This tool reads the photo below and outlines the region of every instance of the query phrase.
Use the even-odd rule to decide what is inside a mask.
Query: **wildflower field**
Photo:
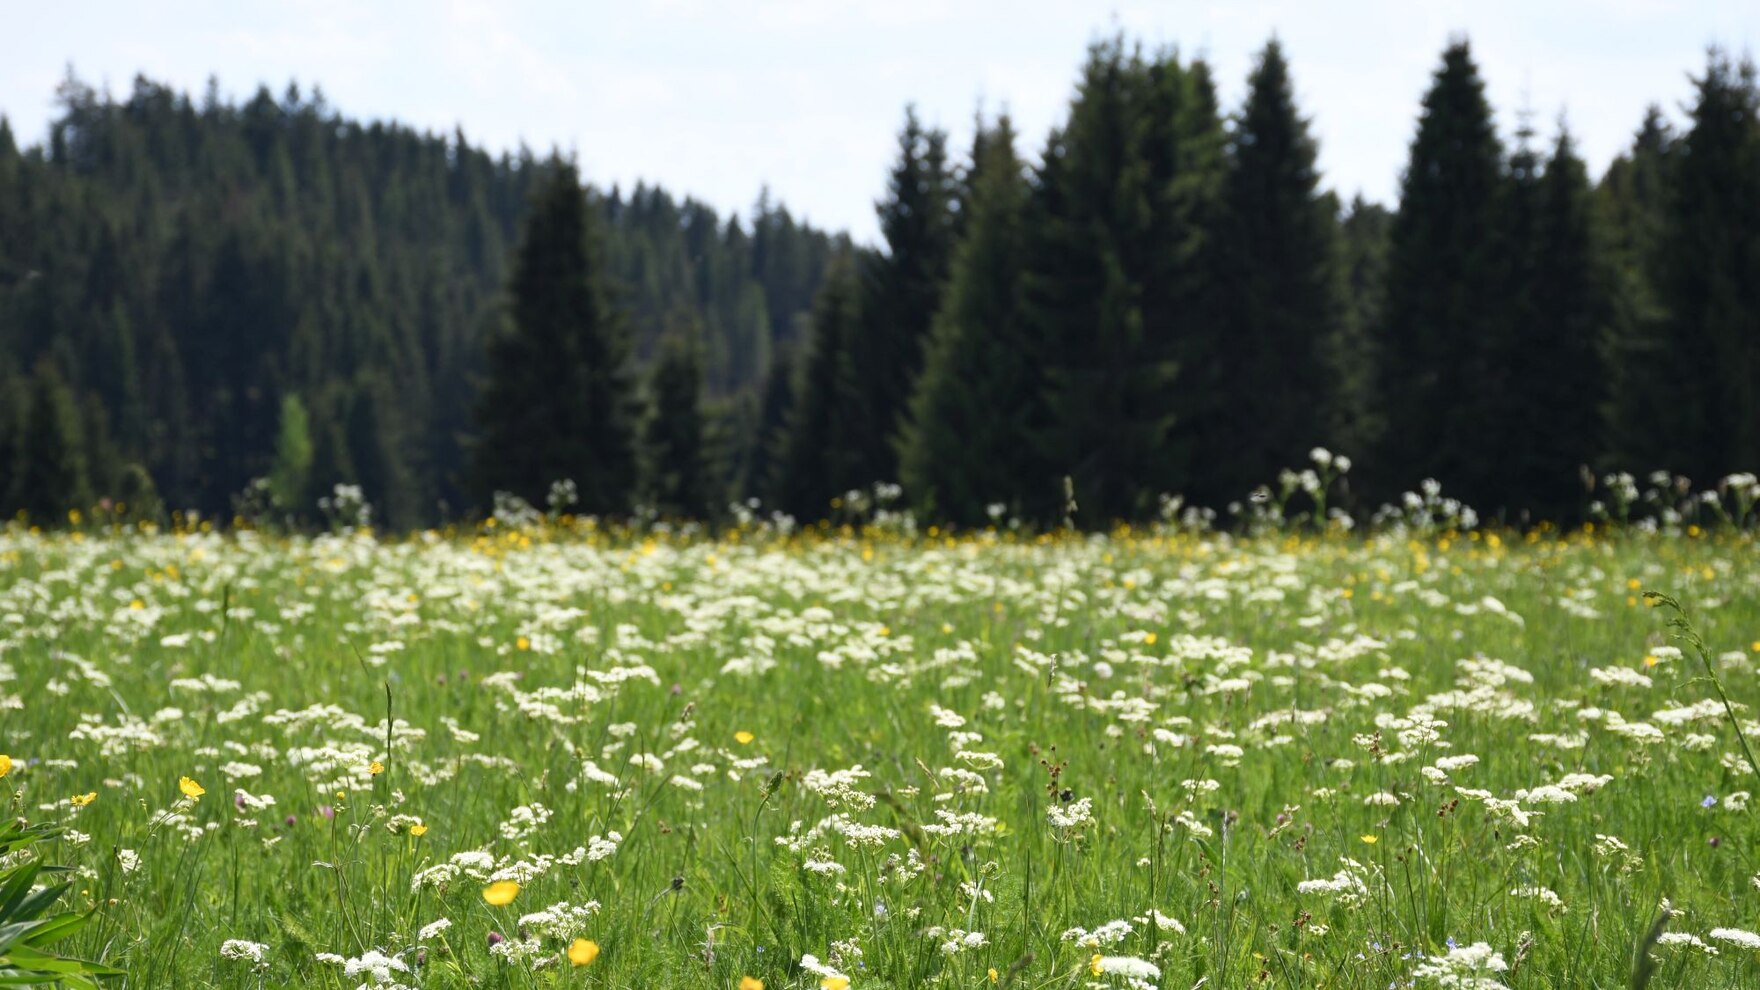
[[[1237,537],[1170,527],[1091,536],[743,526],[714,537],[559,522],[390,539],[355,531],[312,537],[104,529],[0,533],[0,786],[7,816],[60,827],[59,837],[19,854],[73,867],[63,905],[92,918],[56,949],[125,971],[106,985],[134,987],[824,987],[1580,987],[1760,985],[1759,787],[1747,759],[1760,658],[1760,556],[1754,535],[1724,526],[1523,531],[1392,525],[1371,534],[1290,530]],[[1678,597],[1706,646],[1703,654],[1668,624],[1676,611],[1647,590]]]

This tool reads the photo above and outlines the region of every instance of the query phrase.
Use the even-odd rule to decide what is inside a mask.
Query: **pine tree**
[[[1336,227],[1333,200],[1318,189],[1317,146],[1296,109],[1286,61],[1276,39],[1267,44],[1248,80],[1249,91],[1232,134],[1223,258],[1226,277],[1226,348],[1221,361],[1222,389],[1236,407],[1213,454],[1233,469],[1226,477],[1227,490],[1238,497],[1284,468],[1304,463],[1309,448],[1332,439],[1324,431],[1338,400],[1325,362],[1340,327],[1342,303],[1338,293]]]
[[[1662,373],[1640,386],[1652,399],[1650,429],[1662,430],[1672,443],[1671,467],[1707,486],[1727,472],[1750,469],[1760,462],[1760,97],[1754,64],[1712,51],[1704,75],[1696,80],[1698,94],[1678,164],[1671,170],[1671,205],[1657,283],[1671,321],[1670,358],[1656,370]]]
[[[831,499],[867,482],[859,480],[854,425],[841,398],[849,393],[851,377],[858,372],[849,355],[850,341],[860,328],[860,286],[854,273],[854,259],[844,258],[834,264],[816,303],[809,335],[793,390],[795,398],[777,460],[775,496],[780,508],[804,520],[822,519]]]
[[[870,259],[864,268],[860,328],[848,342],[849,359],[861,372],[849,379],[845,404],[855,431],[852,470],[859,484],[897,480],[895,441],[913,382],[922,367],[924,343],[946,281],[954,242],[956,186],[946,161],[945,134],[938,130],[924,130],[912,107],[898,138],[899,157],[891,172],[887,197],[876,206],[887,253]]]
[[[993,128],[981,128],[973,149],[973,183],[965,218],[966,234],[956,250],[949,285],[931,330],[925,366],[912,396],[899,445],[900,477],[907,495],[925,516],[968,526],[983,523],[988,505],[998,502],[1019,511],[1029,497],[1054,495],[1057,480],[1021,440],[1042,428],[1038,398],[1042,384],[1031,359],[1021,315],[1022,244],[1030,192],[1015,146],[1010,120],[1004,115]]]
[[[662,340],[648,379],[649,411],[643,426],[642,447],[644,476],[643,491],[647,503],[664,517],[702,519],[709,511],[709,484],[706,460],[704,417],[701,403],[702,373],[700,349],[693,331],[675,331]]]
[[[1485,419],[1488,342],[1496,336],[1501,315],[1500,244],[1495,221],[1502,179],[1502,153],[1478,72],[1465,40],[1449,45],[1427,95],[1402,181],[1400,208],[1391,230],[1386,296],[1378,338],[1378,387],[1386,429],[1371,466],[1380,470],[1383,492],[1429,476],[1473,502],[1480,492],[1482,472],[1494,466],[1496,437],[1521,425]]]
[[[577,486],[581,512],[612,513],[627,511],[635,480],[626,330],[607,295],[599,235],[573,165],[556,160],[535,194],[509,284],[511,322],[489,343],[489,377],[477,410],[482,433],[476,452],[480,491],[506,490],[539,504],[554,481],[571,478]]]

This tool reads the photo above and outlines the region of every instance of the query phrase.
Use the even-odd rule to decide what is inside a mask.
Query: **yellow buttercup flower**
[[[383,763],[375,760],[370,763],[368,767],[368,771],[371,776],[377,776],[381,774],[385,771],[385,767]]]
[[[998,971],[995,967],[990,967],[987,972],[987,975],[990,983],[995,984],[998,980],[999,976]]]
[[[738,990],[764,990],[764,984],[762,980],[749,976],[745,976],[739,981]]]
[[[409,831],[412,836],[419,837],[423,836],[429,831],[429,827],[425,824],[417,824],[410,827]]]
[[[1365,834],[1360,836],[1360,840],[1366,844],[1374,844],[1378,842],[1378,836],[1370,834]]]
[[[516,641],[516,648],[521,651],[526,651],[530,649],[530,640],[524,636],[519,636]]]
[[[743,730],[739,730],[734,735],[735,740],[742,745],[747,745],[754,741],[755,735],[749,731]]]
[[[205,788],[190,777],[182,776],[179,782],[179,791],[187,798],[193,801],[198,799],[206,793]]]
[[[82,795],[74,795],[69,800],[73,807],[80,808],[86,807],[94,802],[97,796],[97,792],[93,791]]]
[[[1103,975],[1104,971],[1103,962],[1103,957],[1097,953],[1092,955],[1089,964],[1089,969],[1092,975],[1097,976]]]
[[[13,762],[10,756],[5,754],[0,754],[0,779],[6,776],[12,771]]]
[[[493,883],[483,891],[483,898],[488,904],[498,907],[506,906],[512,902],[520,890],[520,885],[516,881],[507,880]]]
[[[597,958],[600,952],[599,947],[595,941],[577,937],[571,944],[567,953],[570,962],[577,967],[589,965]]]
[[[1149,632],[1144,635],[1143,643],[1146,645],[1152,646],[1156,644],[1158,638],[1155,632]]]
[[[822,990],[848,990],[851,981],[846,977],[840,976],[830,976],[822,979],[820,985]]]

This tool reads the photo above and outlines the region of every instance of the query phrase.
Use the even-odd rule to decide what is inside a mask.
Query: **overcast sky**
[[[226,94],[245,99],[264,81],[279,95],[290,79],[321,85],[331,104],[352,117],[391,118],[432,131],[461,125],[470,141],[496,149],[558,146],[575,152],[589,180],[602,185],[646,179],[728,210],[746,211],[766,182],[797,214],[868,241],[904,104],[911,101],[963,151],[976,107],[1009,110],[1033,155],[1065,112],[1089,41],[1115,33],[1205,56],[1216,68],[1225,108],[1238,105],[1253,55],[1275,31],[1290,57],[1300,106],[1315,124],[1327,186],[1391,204],[1422,94],[1444,44],[1458,31],[1469,35],[1506,137],[1525,106],[1543,134],[1564,114],[1596,173],[1628,142],[1647,104],[1657,101],[1677,119],[1710,43],[1741,51],[1760,47],[1760,2],[1477,0],[1473,2],[1252,2],[1248,0],[1082,3],[1071,0],[882,0],[625,0],[581,2],[313,0],[93,0],[86,2],[0,1],[0,107],[25,143],[44,139],[56,86],[70,63],[81,78],[124,98],[137,72],[197,94],[213,74]]]

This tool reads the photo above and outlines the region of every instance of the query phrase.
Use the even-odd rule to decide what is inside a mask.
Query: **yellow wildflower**
[[[98,795],[97,792],[93,791],[82,795],[74,795],[69,799],[72,806],[78,808],[83,808],[93,803]]]
[[[738,730],[734,735],[735,740],[742,745],[747,745],[754,741],[755,735],[749,731],[743,730]]]
[[[1092,975],[1097,976],[1103,975],[1104,971],[1103,962],[1103,957],[1097,953],[1092,955],[1089,964],[1089,969]]]
[[[822,979],[820,985],[822,990],[848,990],[851,981],[846,977],[842,976],[829,976]]]
[[[520,886],[516,881],[504,880],[492,884],[483,891],[483,899],[492,906],[503,907],[511,903],[520,890]]]
[[[1378,836],[1371,834],[1365,834],[1360,836],[1360,839],[1363,843],[1372,845],[1378,842]]]
[[[182,776],[179,782],[179,791],[187,798],[193,801],[198,799],[206,793],[205,788],[188,776]]]
[[[372,776],[377,776],[381,774],[385,771],[385,767],[382,762],[375,760],[370,763],[368,767],[368,773]]]
[[[764,990],[764,984],[762,980],[749,976],[745,976],[739,981],[738,990]]]
[[[571,944],[567,952],[570,962],[577,967],[589,965],[598,957],[600,951],[599,947],[595,941],[577,937]]]
[[[412,836],[420,837],[426,834],[429,830],[429,826],[418,823],[410,827],[409,831]]]
[[[0,754],[0,779],[6,776],[12,771],[13,762],[10,756],[5,754]],[[1756,647],[1760,647],[1759,643]]]

